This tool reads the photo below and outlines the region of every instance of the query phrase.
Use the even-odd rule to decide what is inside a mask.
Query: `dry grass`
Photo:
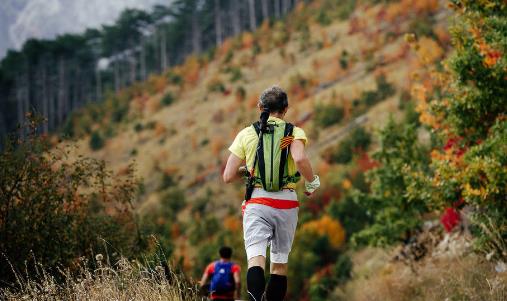
[[[171,271],[168,267],[156,266],[153,270],[135,261],[131,262],[124,258],[111,265],[102,262],[102,255],[97,255],[97,267],[93,269],[86,268],[87,262],[82,260],[78,273],[71,273],[67,271],[59,271],[58,275],[53,275],[44,270],[43,264],[38,264],[39,272],[37,276],[23,277],[17,276],[17,283],[13,288],[0,288],[0,300],[105,300],[164,300],[171,301],[194,300],[201,300],[197,295],[195,288],[191,287],[185,279]]]
[[[406,265],[400,262],[385,263],[381,265],[367,262],[355,267],[354,279],[344,287],[335,291],[335,299],[340,300],[366,301],[385,300],[395,301],[414,300],[477,300],[500,301],[507,300],[507,273],[496,273],[493,264],[475,255],[468,255],[460,258],[442,258],[438,259],[430,258],[416,266],[414,271]],[[364,274],[365,265],[376,266]],[[385,256],[376,256],[377,258],[381,257],[381,261],[385,260]]]

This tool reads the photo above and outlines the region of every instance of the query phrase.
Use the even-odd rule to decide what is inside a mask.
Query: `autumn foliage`
[[[130,256],[141,250],[140,238],[136,233],[137,226],[132,211],[132,202],[135,198],[137,184],[130,166],[123,176],[114,176],[106,167],[104,162],[86,158],[81,158],[73,162],[67,162],[67,152],[64,148],[51,150],[46,138],[37,134],[38,121],[29,116],[30,123],[27,125],[29,133],[26,138],[10,141],[0,155],[0,193],[2,197],[0,201],[0,251],[2,255],[0,262],[0,278],[4,280],[13,279],[15,272],[32,273],[37,268],[35,262],[43,262],[46,269],[52,270],[60,265],[71,267],[76,259],[81,256],[91,256],[94,251],[104,252],[105,241],[123,254]]]

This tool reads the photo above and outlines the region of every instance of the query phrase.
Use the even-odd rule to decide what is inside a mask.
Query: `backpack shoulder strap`
[[[259,170],[259,175],[262,182],[263,187],[266,187],[265,178],[265,169],[264,150],[263,141],[262,137],[261,130],[260,122],[258,121],[252,124],[257,134],[260,138],[258,142],[258,147],[257,145],[256,152],[254,161],[254,165],[252,168],[257,168],[258,172]],[[258,163],[256,167],[255,164]]]
[[[256,123],[255,121],[252,125],[255,130],[257,135],[259,135],[261,128],[260,123],[258,120]]]
[[[280,188],[281,188],[283,184],[283,180],[285,169],[285,167],[287,163],[288,157],[290,150],[290,145],[282,149],[280,160],[279,169],[279,178]],[[293,134],[294,125],[290,123],[286,123],[285,126],[284,133],[284,137],[292,136]]]

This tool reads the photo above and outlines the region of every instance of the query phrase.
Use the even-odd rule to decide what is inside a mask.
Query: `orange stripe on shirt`
[[[267,198],[253,198],[251,199],[245,203],[245,206],[249,204],[260,204],[264,205],[278,209],[290,209],[299,207],[299,203],[298,201],[290,200],[286,200]]]

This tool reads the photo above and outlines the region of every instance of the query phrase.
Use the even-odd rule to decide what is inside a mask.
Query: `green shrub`
[[[141,132],[144,128],[144,126],[140,123],[136,123],[134,127],[134,131],[137,132]]]
[[[357,0],[339,0],[337,4],[338,6],[335,12],[336,16],[341,20],[347,20],[354,11]]]
[[[290,255],[289,262],[297,262],[298,264],[289,265],[289,275],[291,275],[291,286],[289,286],[288,295],[288,299],[293,300],[297,300],[296,296],[300,296],[307,285],[305,285],[314,273],[317,270],[323,266],[323,263],[328,264],[336,259],[337,254],[336,250],[332,249],[326,236],[317,237],[308,233],[304,233],[297,231],[294,246]],[[328,257],[332,254],[332,258]]]
[[[130,168],[125,176],[112,177],[104,162],[88,158],[79,158],[70,164],[65,151],[50,148],[50,144],[36,133],[36,122],[29,132],[28,137],[15,141],[9,141],[0,155],[0,214],[0,251],[2,255],[0,259],[0,281],[4,284],[14,280],[12,270],[23,274],[35,275],[37,268],[34,261],[43,263],[48,272],[56,271],[56,268],[68,267],[82,256],[92,257],[92,252],[98,252],[109,255],[111,250],[116,250],[127,256],[137,255],[141,247],[138,243],[141,239],[137,234],[136,225],[130,204],[135,198],[137,185]],[[109,244],[108,250],[104,250],[104,239]]]
[[[129,109],[127,101],[123,99],[119,99],[115,97],[114,99],[113,97],[112,103],[111,122],[116,123],[118,123],[124,120],[124,119],[127,115]]]
[[[172,84],[176,85],[180,86],[183,82],[183,77],[182,79],[181,75],[175,73],[171,71],[167,74],[168,81]]]
[[[225,84],[224,86],[223,82],[217,79],[215,80],[213,80],[208,83],[207,88],[209,92],[218,92],[222,93],[226,91]]]
[[[342,120],[344,115],[344,111],[342,107],[337,106],[333,104],[317,104],[314,111],[315,116],[314,117],[314,122],[319,126],[324,127],[328,127],[338,123]]]
[[[342,69],[347,69],[349,64],[349,53],[345,50],[343,50],[340,57],[339,62]]]
[[[348,255],[344,254],[343,254],[338,257],[338,258],[333,266],[333,274],[332,274],[335,281],[336,285],[342,285],[344,284],[351,278],[353,265],[352,261]]]
[[[175,100],[174,96],[171,92],[167,92],[163,97],[161,101],[161,104],[165,106],[171,105],[174,101]]]
[[[256,40],[253,45],[252,48],[252,56],[254,57],[261,53],[262,52],[262,48],[261,47],[257,41],[258,40]]]
[[[234,56],[234,53],[232,48],[228,50],[224,58],[224,64],[227,64],[231,62]]]
[[[239,86],[238,88],[237,86],[236,93],[236,99],[241,100],[241,101],[245,100],[246,96],[247,93],[245,88],[243,86]]]
[[[208,145],[210,141],[209,138],[205,138],[200,142],[200,146],[204,146]]]
[[[325,26],[330,24],[332,20],[331,19],[328,15],[328,13],[323,9],[321,9],[318,13],[316,17],[316,21],[320,24]]]
[[[152,120],[153,121],[148,121],[150,122],[146,123],[145,128],[151,130],[153,130],[154,129],[156,125],[156,121]]]
[[[425,16],[418,17],[412,20],[409,26],[409,28],[408,32],[416,34],[417,37],[421,37],[425,36],[435,38],[435,35],[433,29],[435,22],[434,17],[429,15]]]
[[[355,193],[353,194],[348,194],[340,200],[333,200],[327,208],[327,212],[335,219],[340,221],[347,233],[347,241],[355,233],[359,232],[372,222],[372,217],[368,213],[368,208],[365,207],[363,203],[363,198],[362,194]]]
[[[363,103],[368,107],[373,105],[395,94],[396,90],[386,79],[384,75],[381,75],[375,78],[377,87],[376,90],[370,91],[364,91],[358,100],[354,100],[354,103],[360,104]]]
[[[103,148],[104,144],[104,140],[99,132],[95,131],[91,134],[91,135],[89,143],[90,148],[95,151],[100,149]]]
[[[190,238],[190,243],[196,246],[201,242],[206,239],[211,237],[220,232],[220,228],[221,226],[218,220],[213,216],[207,215],[202,218],[198,223],[194,223],[192,228],[190,229],[190,233],[189,240]],[[216,254],[217,250],[216,248],[212,254]]]
[[[309,29],[308,24],[304,24],[304,26],[302,26],[300,30],[299,41],[300,46],[299,47],[300,51],[303,51],[307,49],[310,44],[311,38],[310,30]]]
[[[69,139],[73,138],[75,134],[74,127],[74,114],[71,113],[67,118],[62,128],[62,134],[63,138],[68,139]]]
[[[326,271],[322,276],[318,277],[314,276],[310,281],[309,294],[310,300],[323,301],[330,300],[329,297],[330,293],[334,290],[336,286],[345,284],[351,277],[352,267],[353,265],[350,257],[342,253],[338,258],[336,262],[332,265],[330,271]]]
[[[335,151],[333,151],[330,157],[330,161],[341,164],[345,164],[351,161],[355,152],[367,150],[371,142],[371,136],[363,127],[358,127],[351,132],[348,138],[344,139],[339,145]]]
[[[243,74],[242,73],[241,68],[234,66],[235,67],[230,66],[232,67],[227,67],[225,70],[226,73],[230,74],[230,79],[229,79],[231,82],[235,82],[243,78]]]
[[[162,207],[160,213],[164,216],[174,219],[179,212],[186,206],[186,201],[184,191],[176,187],[166,189],[161,195],[160,203]]]
[[[208,62],[212,61],[215,57],[217,48],[215,47],[209,47],[211,48],[207,49],[203,55],[203,58]]]
[[[415,174],[428,174],[428,153],[426,149],[418,144],[416,128],[412,125],[398,124],[391,119],[380,134],[380,148],[373,156],[380,166],[368,172],[368,179],[371,184],[369,194],[361,194],[359,198],[373,220],[367,227],[352,236],[352,240],[356,244],[388,245],[406,240],[420,224],[422,215],[429,211],[421,196],[417,198],[410,198],[407,194],[410,185],[410,179]]]
[[[379,76],[375,78],[377,89],[378,97],[379,101],[387,98],[395,94],[396,91],[393,85],[389,83],[384,75]]]
[[[161,183],[159,187],[159,190],[164,190],[166,189],[174,186],[178,184],[177,183],[173,175],[163,172],[162,175]]]

